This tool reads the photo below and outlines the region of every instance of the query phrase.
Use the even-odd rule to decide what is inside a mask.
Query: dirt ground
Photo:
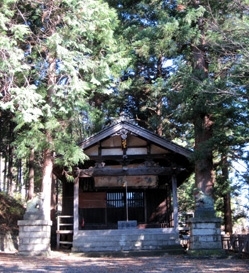
[[[232,255],[225,258],[192,258],[186,255],[173,255],[165,254],[161,256],[117,257],[100,257],[96,258],[92,257],[85,257],[80,254],[76,254],[53,251],[49,257],[31,257],[21,256],[17,254],[12,254],[0,253],[0,272],[13,272],[17,273],[28,272],[50,272],[57,273],[61,272],[74,273],[80,272],[93,273],[116,273],[120,272],[125,273],[129,272],[154,273],[163,273],[165,272],[178,273],[182,272],[187,273],[230,273],[234,272],[245,273],[249,272],[249,258],[239,258],[238,256]]]

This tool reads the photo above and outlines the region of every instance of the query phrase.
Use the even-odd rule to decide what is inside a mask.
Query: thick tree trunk
[[[213,122],[211,114],[206,112],[204,104],[203,108],[199,104],[199,113],[197,112],[194,118],[195,134],[195,150],[197,159],[195,165],[195,177],[196,187],[201,190],[207,195],[212,195],[215,177],[214,173],[212,149],[209,144],[209,140],[212,138]],[[205,47],[206,43],[205,38],[202,27],[202,19],[200,18],[198,22],[198,26],[200,30],[203,34],[198,46],[192,46],[193,58],[193,66],[195,70],[195,75],[200,83],[204,81],[208,78],[208,63],[206,60]]]
[[[31,200],[33,198],[34,192],[34,158],[35,160],[34,153],[34,149],[32,149],[30,150],[29,163],[29,181],[28,196],[28,200]]]
[[[52,135],[50,131],[46,131],[46,135],[45,135],[47,142],[48,148],[45,149],[43,155],[43,168],[42,187],[42,191],[44,200],[43,205],[44,210],[45,220],[51,220],[51,189],[52,185],[53,167],[53,154],[52,156],[53,151],[51,150],[53,146],[53,139]],[[53,86],[56,82],[56,58],[51,57],[53,56],[48,55],[47,58],[49,62],[48,73],[48,84],[49,88],[47,90],[47,102],[48,104],[52,109],[53,105],[52,96],[54,92],[53,87]]]
[[[214,175],[213,160],[212,151],[208,144],[208,142],[212,136],[212,125],[213,123],[209,115],[200,116],[196,118],[195,125],[195,150],[197,159],[195,165],[195,179],[197,188],[203,192],[208,195],[212,195],[215,176]]]
[[[43,161],[43,169],[42,188],[42,192],[44,200],[43,202],[43,206],[45,218],[45,220],[50,220],[50,216],[51,196],[52,174],[53,166],[53,160],[52,153],[50,149],[46,149],[44,152]]]

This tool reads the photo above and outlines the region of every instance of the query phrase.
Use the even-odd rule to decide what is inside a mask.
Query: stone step
[[[136,250],[128,251],[102,251],[98,250],[92,251],[82,252],[78,252],[74,253],[74,255],[78,255],[82,257],[102,257],[100,258],[107,257],[148,257],[157,256],[172,255],[180,255],[185,254],[185,250],[180,246],[176,246],[178,247],[170,247],[166,249],[160,250],[142,250],[134,251]]]
[[[56,233],[59,234],[73,234],[73,230],[57,230]]]

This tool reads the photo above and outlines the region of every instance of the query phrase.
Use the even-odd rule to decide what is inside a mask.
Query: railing
[[[73,237],[73,216],[69,215],[61,215],[57,217],[57,228],[56,232],[57,236],[57,249],[59,249],[61,244],[66,245],[72,245]]]
[[[222,245],[223,249],[228,250],[234,251],[240,253],[244,253],[249,254],[249,234],[243,235],[245,234],[238,234],[240,235],[234,234],[232,235],[222,235]]]
[[[234,234],[232,235],[222,235],[221,239],[222,241],[222,248],[225,250],[241,253],[249,254],[249,234]],[[190,236],[188,235],[180,235],[180,242],[182,246],[186,249],[190,248],[189,247],[189,244]]]

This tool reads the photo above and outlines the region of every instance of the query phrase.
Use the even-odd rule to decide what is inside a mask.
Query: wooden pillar
[[[74,213],[73,224],[74,234],[75,236],[78,232],[79,228],[79,209],[78,211],[79,205],[79,178],[77,178],[79,177],[75,178],[74,183],[74,203],[73,201],[74,207],[74,211],[73,209]]]
[[[173,204],[173,213],[174,229],[177,230],[178,228],[178,207],[177,190],[177,180],[175,175],[172,175],[172,188]]]
[[[147,213],[147,190],[144,190],[144,221],[146,224],[148,220]]]

